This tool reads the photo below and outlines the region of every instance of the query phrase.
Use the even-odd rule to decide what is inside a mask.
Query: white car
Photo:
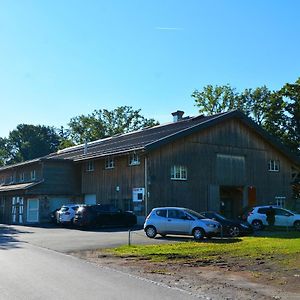
[[[144,230],[146,234],[149,238],[154,238],[158,234],[164,237],[168,234],[185,235],[193,235],[195,240],[199,240],[205,237],[209,237],[216,236],[221,230],[221,226],[219,222],[211,220],[196,212],[186,208],[172,207],[162,207],[158,208],[154,208],[147,217],[144,226]]]
[[[300,231],[300,214],[298,214],[289,210],[275,206],[271,206],[274,210],[275,214],[275,221],[274,225],[277,226],[294,227],[295,229]],[[270,209],[270,205],[268,206],[262,206],[254,207],[248,214],[247,221],[252,225],[254,229],[259,230],[263,229],[263,227],[268,225],[266,213],[268,209]]]
[[[74,217],[77,210],[81,205],[82,204],[66,204],[68,205],[63,205],[57,212],[57,222],[60,224],[73,224]]]

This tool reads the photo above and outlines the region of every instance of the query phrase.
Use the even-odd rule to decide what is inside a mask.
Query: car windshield
[[[214,213],[215,217],[220,218],[218,219],[226,220],[226,218],[222,215],[218,213]]]
[[[204,219],[207,217],[205,217],[199,213],[189,209],[186,209],[185,212],[186,212],[193,217],[197,219]]]

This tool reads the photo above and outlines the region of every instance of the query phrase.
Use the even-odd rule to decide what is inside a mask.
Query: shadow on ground
[[[0,250],[8,250],[14,248],[21,248],[21,243],[22,243],[18,238],[18,234],[22,234],[26,233],[31,234],[32,232],[24,230],[19,230],[11,226],[1,225],[0,226]]]

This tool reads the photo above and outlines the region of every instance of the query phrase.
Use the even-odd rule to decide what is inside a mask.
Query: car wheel
[[[148,226],[145,230],[145,234],[146,232],[147,237],[152,238],[154,238],[156,236],[157,232],[155,227],[153,226]]]
[[[263,228],[263,226],[262,221],[258,220],[253,220],[252,223],[251,223],[255,231],[256,230],[262,230]]]
[[[229,235],[232,237],[236,237],[240,235],[240,230],[238,226],[233,226],[229,228],[228,231]]]
[[[202,240],[204,238],[205,234],[204,230],[201,228],[195,228],[193,231],[193,233],[194,239],[198,241],[198,240]]]
[[[294,221],[294,228],[298,231],[300,231],[300,221],[296,221],[295,223]]]

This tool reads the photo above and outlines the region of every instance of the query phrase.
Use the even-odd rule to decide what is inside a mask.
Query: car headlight
[[[214,228],[218,226],[216,224],[208,223],[207,226],[210,227]]]

